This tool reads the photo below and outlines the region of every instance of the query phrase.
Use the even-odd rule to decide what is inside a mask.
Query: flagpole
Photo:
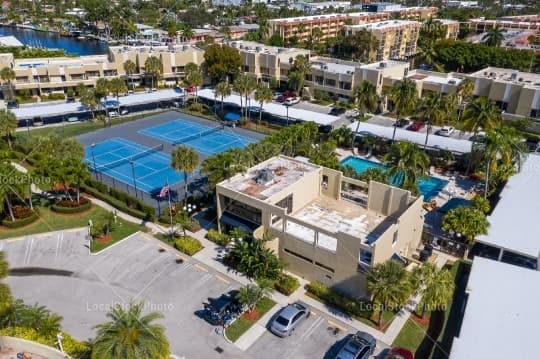
[[[170,190],[171,192],[170,186],[169,188],[168,177],[166,185],[168,189],[167,193],[168,195],[168,202],[170,218],[170,222],[172,234],[174,236],[173,218],[172,214],[171,199]]]

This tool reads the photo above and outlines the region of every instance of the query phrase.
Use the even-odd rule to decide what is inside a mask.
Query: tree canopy
[[[217,82],[223,79],[227,76],[235,76],[239,73],[241,65],[241,58],[238,50],[232,47],[225,45],[222,46],[217,44],[212,44],[206,50],[204,56],[206,67],[206,71],[213,81]]]

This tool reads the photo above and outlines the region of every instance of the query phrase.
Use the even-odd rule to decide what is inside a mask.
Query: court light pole
[[[287,104],[285,104],[286,110],[286,125],[288,128],[289,124],[289,105]]]
[[[96,145],[96,143],[92,143],[91,146],[91,153],[93,164],[93,168],[96,179],[97,180],[98,180],[96,164],[94,152],[94,149]]]
[[[133,183],[135,191],[135,197],[138,198],[137,189],[136,180],[135,175],[134,162],[135,161],[131,160],[130,161],[132,172]]]

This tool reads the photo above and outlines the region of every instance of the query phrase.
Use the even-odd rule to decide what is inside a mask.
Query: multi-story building
[[[532,16],[530,17],[510,17],[503,19],[486,19],[484,18],[470,19],[468,23],[468,27],[475,29],[478,33],[486,31],[496,26],[500,28],[507,29],[514,29],[531,30],[540,31],[540,16]]]
[[[279,156],[263,162],[246,171],[218,184],[216,188],[217,208],[220,229],[240,226],[252,232],[257,239],[265,233],[273,238],[268,244],[288,265],[289,270],[309,280],[316,280],[358,297],[366,295],[366,272],[375,265],[394,257],[403,259],[411,258],[420,242],[424,219],[422,208],[422,197],[413,197],[410,192],[373,181],[369,184],[343,176],[341,172],[309,163],[305,160]]]
[[[402,20],[390,20],[387,21],[356,25],[350,25],[346,26],[346,34],[351,35],[360,31],[369,31],[377,41],[377,48],[372,50],[373,54],[369,57],[375,58],[378,61],[389,59],[405,59],[417,53],[417,44],[421,23],[416,21]]]
[[[446,19],[435,19],[435,21],[437,21],[441,23],[445,28],[445,34],[444,38],[447,39],[457,39],[459,34],[460,26],[460,25],[459,21],[452,20]]]
[[[144,75],[144,65],[147,58],[152,57],[159,58],[163,66],[162,78],[165,83],[174,84],[179,79],[184,78],[184,68],[186,64],[192,62],[200,65],[204,60],[204,51],[188,45],[152,47],[110,47],[108,55],[95,55],[70,58],[66,57],[54,58],[14,59],[13,54],[0,54],[0,68],[9,67],[15,71],[15,79],[12,83],[16,91],[27,89],[36,94],[64,91],[70,88],[74,88],[80,83],[90,87],[95,85],[98,78],[110,78],[127,75],[122,65],[129,59],[136,64],[136,72],[130,75],[131,80],[140,81]]]
[[[347,24],[362,24],[376,21],[380,21],[389,19],[389,13],[372,13],[365,12],[361,13],[337,14],[327,14],[321,15],[274,19],[268,21],[270,26],[270,35],[278,35],[287,41],[295,35],[299,41],[306,41],[312,33],[314,28],[319,28],[322,32],[322,39],[334,37],[343,30]]]

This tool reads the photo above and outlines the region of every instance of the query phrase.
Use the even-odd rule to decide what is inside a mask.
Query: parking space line
[[[6,243],[9,243],[7,244],[14,242],[24,240],[28,238],[25,237],[21,237],[17,238],[11,239],[6,239]]]
[[[198,264],[193,265],[198,269],[204,272],[208,272],[208,269],[204,267],[199,264]]]
[[[320,317],[318,317],[312,325],[302,334],[301,339],[302,340],[304,340],[313,334],[314,331],[324,322],[324,318]]]
[[[336,328],[343,332],[347,332],[348,330],[348,329],[330,320],[328,320],[328,325]]]
[[[177,253],[174,255],[179,258],[185,262],[189,261],[188,259],[184,257]]]
[[[216,278],[226,284],[230,284],[230,281],[226,279],[221,276],[216,274],[216,276],[215,274]]]
[[[163,245],[159,244],[159,247],[166,251],[168,250],[168,247],[167,247]]]

